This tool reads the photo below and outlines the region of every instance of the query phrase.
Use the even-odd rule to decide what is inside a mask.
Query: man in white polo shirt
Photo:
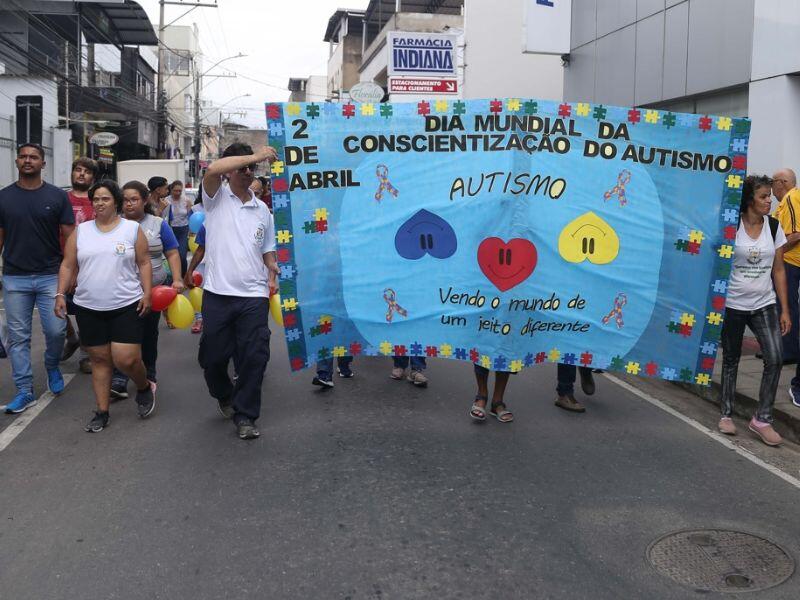
[[[260,415],[262,380],[269,358],[268,298],[271,290],[277,291],[277,276],[279,269],[276,262],[274,225],[272,216],[265,204],[256,199],[249,187],[253,180],[256,165],[265,160],[272,162],[278,158],[274,148],[266,147],[255,153],[249,145],[236,142],[225,149],[221,158],[210,165],[203,179],[203,204],[206,216],[204,225],[206,229],[204,294],[202,310],[203,328],[198,357],[211,395],[218,401],[220,413],[233,420],[240,439],[252,439],[260,436],[255,421]],[[237,357],[238,377],[234,386],[228,374],[228,365],[235,353]]]

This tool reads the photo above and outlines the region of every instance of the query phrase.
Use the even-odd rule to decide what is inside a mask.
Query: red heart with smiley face
[[[538,257],[535,245],[527,239],[515,238],[507,242],[497,237],[491,237],[483,240],[479,246],[477,256],[479,266],[486,277],[501,291],[506,291],[525,281],[533,272],[536,266]]]

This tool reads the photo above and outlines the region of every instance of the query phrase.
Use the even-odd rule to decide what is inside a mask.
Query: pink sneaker
[[[753,417],[749,423],[749,429],[761,438],[764,443],[770,446],[777,446],[781,444],[782,438],[774,429],[770,423],[762,422]]]
[[[730,417],[722,417],[718,424],[718,430],[722,433],[726,435],[736,435],[736,427],[733,421]]]

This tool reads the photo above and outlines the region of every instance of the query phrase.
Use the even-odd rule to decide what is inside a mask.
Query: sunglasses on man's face
[[[248,170],[254,173],[257,167],[256,163],[252,164],[246,165],[238,169],[238,172],[242,173],[246,173]]]

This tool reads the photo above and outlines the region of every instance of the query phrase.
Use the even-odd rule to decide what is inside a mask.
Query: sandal
[[[470,417],[475,421],[482,422],[486,420],[486,416],[485,403],[489,401],[487,396],[476,395],[472,406],[469,413]],[[484,406],[477,405],[479,400],[484,402]]]
[[[491,406],[490,415],[495,417],[499,422],[504,423],[509,423],[513,421],[514,417],[513,413],[507,410],[503,401],[498,403],[492,403]],[[504,407],[500,410],[498,410],[498,407]]]

